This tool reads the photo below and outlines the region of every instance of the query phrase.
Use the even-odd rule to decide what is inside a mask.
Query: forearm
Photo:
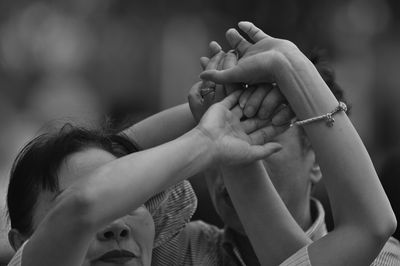
[[[363,261],[360,265],[370,262],[374,255],[378,253],[381,247],[394,229],[396,221],[388,200],[381,185],[369,156],[359,136],[345,113],[341,112],[334,115],[335,122],[333,127],[328,127],[325,121],[314,122],[303,126],[315,152],[322,171],[332,207],[335,224],[334,234],[330,234],[323,243],[336,245],[331,250],[341,250],[344,259],[346,252],[346,247],[358,244],[361,250],[372,255],[359,254],[358,260],[354,255],[348,257],[356,260],[346,262],[354,265]],[[282,83],[282,90],[298,117],[302,119],[318,116],[331,111],[339,104],[310,62],[307,61],[295,66],[286,64],[287,78]],[[285,90],[292,85],[296,90]],[[336,239],[330,243],[329,239]],[[343,242],[342,246],[337,244]]]
[[[222,167],[221,170],[225,184],[242,223],[256,253],[262,265],[277,265],[299,249],[310,242],[303,231],[290,214],[273,185],[261,161],[258,161],[245,166]]]
[[[64,190],[56,199],[53,207],[38,227],[24,250],[24,259],[34,265],[81,265],[82,261],[93,236],[98,230],[114,220],[123,216],[142,205],[149,197],[181,180],[193,175],[207,167],[213,161],[209,138],[203,136],[199,130],[194,129],[183,136],[173,141],[152,149],[131,154],[113,161],[92,172],[88,177],[81,180]],[[61,259],[61,263],[56,262]]]
[[[148,198],[178,182],[195,174],[203,170],[211,164],[213,155],[213,147],[210,140],[206,137],[198,129],[194,129],[177,139],[157,147],[140,152],[134,153],[114,161],[101,168],[90,176],[84,184],[77,184],[77,188],[85,188],[83,193],[93,205],[90,212],[97,216],[92,219],[101,223],[106,223],[106,220],[115,219],[144,203]]]
[[[192,129],[196,124],[192,115],[188,104],[186,103],[168,109],[151,116],[123,131],[127,136],[135,141],[139,145],[141,149],[148,149],[172,140],[182,135]]]

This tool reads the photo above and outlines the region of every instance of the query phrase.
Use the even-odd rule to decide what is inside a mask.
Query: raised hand
[[[227,84],[223,85],[214,83],[209,81],[204,81],[195,84],[189,92],[188,99],[189,105],[192,113],[197,123],[210,106],[215,103],[220,101],[238,88],[237,84]],[[220,69],[227,69],[234,66],[237,62],[237,58],[235,53],[231,51],[227,53],[224,53],[219,45],[215,42],[211,42],[209,46],[210,48],[211,59],[204,57],[200,58],[201,64],[203,69],[207,70]]]
[[[218,71],[213,70],[203,72],[201,78],[219,83],[234,82],[244,82],[251,84],[266,82],[272,83],[278,80],[282,70],[283,64],[296,65],[294,61],[302,61],[306,58],[292,42],[272,37],[266,34],[249,22],[240,22],[239,27],[256,43],[252,44],[244,38],[234,29],[227,30],[226,37],[231,46],[236,49],[240,56],[237,66],[228,70]]]
[[[282,126],[291,122],[295,115],[292,110],[287,103],[286,99],[275,84],[270,84],[264,83],[256,86],[251,86],[242,93],[239,100],[239,104],[243,111],[244,115],[248,118],[256,116],[261,119],[270,119],[273,126]]]
[[[225,165],[242,164],[249,163],[269,156],[275,152],[281,149],[281,145],[270,141],[277,135],[284,131],[286,127],[276,127],[269,125],[268,121],[255,118],[249,119],[244,121],[240,121],[240,115],[237,115],[233,110],[237,104],[241,91],[236,91],[228,96],[222,101],[211,106],[199,123],[197,127],[213,144],[216,148],[217,156],[217,162]]]

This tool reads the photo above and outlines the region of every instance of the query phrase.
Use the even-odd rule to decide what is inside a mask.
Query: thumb
[[[242,76],[242,72],[240,68],[237,65],[233,67],[228,69],[222,70],[218,70],[212,69],[214,70],[208,70],[204,71],[200,74],[200,78],[204,80],[208,80],[221,84],[240,82],[245,82],[241,76]]]
[[[189,106],[192,112],[192,113],[196,113],[195,111],[202,107],[203,101],[203,99],[200,93],[201,87],[202,82],[198,82],[191,88],[189,92],[188,97]]]
[[[283,148],[281,144],[273,142],[270,142],[263,145],[254,145],[250,146],[250,151],[251,161],[254,161],[264,159],[279,151]]]
[[[220,103],[228,109],[230,110],[231,109],[237,104],[239,97],[242,91],[238,90],[225,97]]]

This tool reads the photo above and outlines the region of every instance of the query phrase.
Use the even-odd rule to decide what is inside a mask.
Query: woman
[[[152,149],[119,157],[133,150],[125,147],[125,141],[120,137],[108,137],[78,129],[64,129],[53,135],[44,135],[30,142],[17,158],[11,174],[8,197],[8,201],[12,230],[9,238],[14,248],[19,249],[9,265],[150,265],[154,233],[154,227],[150,213],[143,207],[143,203],[153,195],[190,176],[213,165],[246,163],[270,155],[281,147],[274,143],[260,145],[252,139],[252,134],[260,134],[265,128],[257,129],[255,125],[240,121],[232,109],[236,103],[240,93],[235,93],[216,104],[207,112],[197,127],[175,140]],[[20,204],[20,197],[22,200],[31,204]]]

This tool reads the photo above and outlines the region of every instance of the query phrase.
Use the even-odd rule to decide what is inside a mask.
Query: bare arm
[[[226,167],[221,167],[221,172],[226,186],[235,208],[249,238],[261,265],[277,265],[283,261],[302,247],[311,242],[296,222],[292,217],[273,185],[261,161],[258,161],[247,165]]]
[[[310,242],[296,222],[292,218],[289,212],[277,193],[270,180],[262,163],[259,161],[247,165],[231,166],[223,166],[205,171],[204,174],[209,180],[215,179],[220,173],[223,177],[224,183],[228,191],[237,212],[258,258],[262,265],[277,265],[303,246]],[[256,116],[256,111],[260,109],[260,105],[267,110],[271,109],[269,113],[274,113],[274,109],[280,104],[280,98],[275,96],[269,97],[263,93],[266,89],[266,84],[262,84],[252,90],[254,94],[250,96],[243,92],[239,100],[244,99],[248,100],[247,106],[251,106],[253,111],[251,114],[247,113],[247,117]],[[202,113],[213,101],[208,97],[204,99],[201,105],[198,95],[198,88],[193,88],[190,92],[189,101],[191,109],[195,117],[201,117]],[[208,60],[207,69],[215,69],[219,61],[223,60],[223,69],[233,67],[237,62],[236,56],[232,53],[227,53],[224,59],[220,59],[218,55]],[[279,127],[269,126],[267,131],[263,131],[263,135],[254,136],[261,142],[268,142],[274,137],[285,130],[287,127]],[[280,121],[290,121],[291,112],[281,112],[276,114]],[[237,113],[242,117],[243,113],[248,109],[237,106]],[[245,123],[252,123],[253,119],[247,119]],[[271,124],[270,120],[265,120],[266,123]],[[264,118],[269,118],[269,116],[264,116]],[[281,148],[280,144],[277,149]]]
[[[81,265],[90,242],[95,232],[107,224],[137,208],[150,197],[156,193],[187,177],[195,174],[216,162],[224,164],[233,163],[244,163],[258,159],[268,155],[273,151],[273,145],[258,145],[247,132],[252,132],[256,129],[243,124],[239,119],[230,109],[236,104],[239,94],[226,97],[220,104],[214,106],[204,117],[197,127],[181,137],[175,140],[151,149],[131,154],[113,161],[97,169],[86,178],[80,180],[69,187],[58,196],[55,204],[38,227],[25,247],[23,254],[23,265]]]
[[[165,110],[155,114],[133,125],[122,132],[137,143],[141,149],[148,149],[167,142],[177,138],[184,134],[195,127],[199,120],[195,120],[192,114],[188,102]],[[220,51],[221,47],[213,41],[210,45],[211,56],[214,55]],[[201,81],[193,85],[192,89],[201,86]],[[208,62],[202,63],[204,68]],[[206,108],[203,113],[208,109]]]
[[[133,140],[139,145],[141,149],[148,149],[162,144],[177,138],[195,127],[196,124],[190,111],[188,103],[186,103],[165,110],[149,117],[135,124],[122,132]]]
[[[393,232],[396,226],[396,220],[387,198],[383,190],[367,152],[361,140],[345,113],[341,112],[335,115],[336,122],[333,127],[327,127],[324,122],[316,122],[304,127],[317,155],[325,180],[332,205],[336,229],[323,238],[310,245],[309,252],[311,262],[315,265],[367,265],[373,261],[386,241]],[[273,38],[267,35],[250,23],[242,23],[238,25],[255,41],[254,46],[241,39],[243,56],[236,67],[222,71],[210,71],[203,73],[202,78],[222,83],[237,82],[257,83],[262,82],[276,82],[287,99],[299,119],[311,118],[331,111],[339,104],[324,82],[311,62],[290,42]]]

